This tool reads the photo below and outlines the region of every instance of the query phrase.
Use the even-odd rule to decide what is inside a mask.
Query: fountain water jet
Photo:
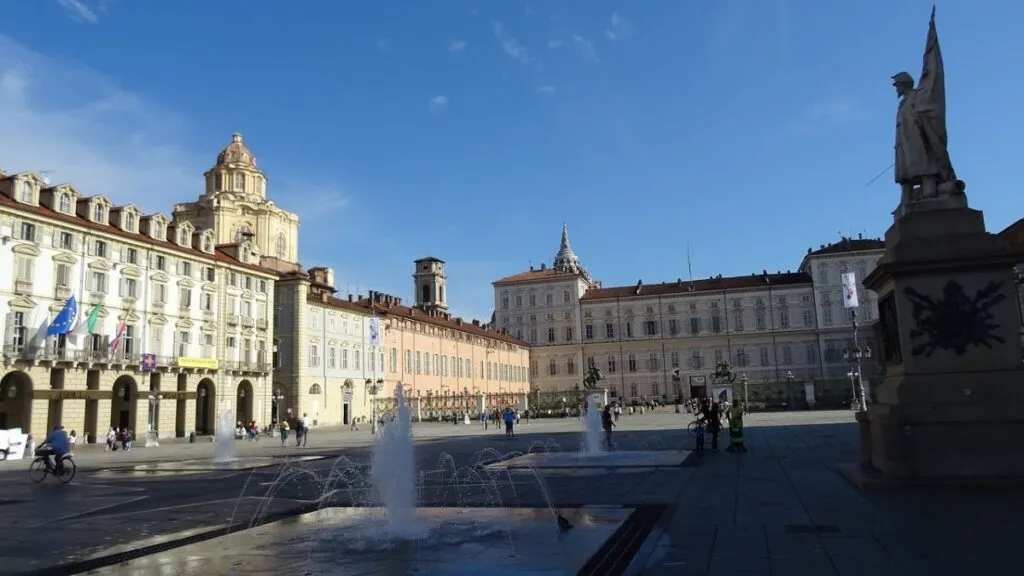
[[[587,456],[594,456],[602,454],[605,451],[602,440],[603,435],[601,409],[595,396],[590,396],[587,400],[587,409],[584,421],[584,433],[583,454]]]
[[[417,502],[417,490],[416,471],[411,423],[411,414],[402,385],[398,383],[395,390],[397,409],[394,421],[385,426],[373,450],[371,476],[381,502],[386,511],[389,532],[392,536],[400,538],[415,538],[421,536],[423,531],[414,521],[414,512]]]
[[[235,424],[233,411],[227,410],[220,418],[218,427],[216,431],[215,438],[214,456],[213,459],[215,463],[226,463],[235,460],[235,441],[234,434]]]

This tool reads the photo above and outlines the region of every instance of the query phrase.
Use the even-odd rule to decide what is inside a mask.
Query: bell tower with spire
[[[567,224],[563,223],[559,250],[554,258],[553,269],[559,272],[578,274],[583,276],[589,280],[589,274],[581,264],[579,259],[573,250],[570,244]]]

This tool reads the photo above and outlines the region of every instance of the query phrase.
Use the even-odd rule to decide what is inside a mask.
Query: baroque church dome
[[[236,132],[232,136],[232,142],[220,152],[217,158],[217,166],[230,165],[239,165],[255,169],[257,165],[255,157],[247,146],[243,142],[242,134]]]

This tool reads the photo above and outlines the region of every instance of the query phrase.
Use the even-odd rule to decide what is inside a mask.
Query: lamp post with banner
[[[867,411],[868,398],[865,391],[862,373],[861,358],[864,354],[860,352],[861,348],[859,344],[858,334],[857,311],[859,307],[859,300],[857,290],[857,279],[853,272],[847,271],[842,274],[841,279],[843,291],[843,306],[850,311],[853,333],[852,350],[858,351],[853,354],[856,366],[856,379],[859,384],[860,406],[861,411]]]

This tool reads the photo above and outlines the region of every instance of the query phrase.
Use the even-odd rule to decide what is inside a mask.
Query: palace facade
[[[149,429],[162,437],[184,436],[191,431],[212,433],[219,415],[231,410],[238,419],[263,418],[270,410],[273,289],[277,274],[261,265],[262,245],[246,234],[226,243],[216,221],[143,212],[134,205],[118,205],[104,195],[84,196],[70,184],[52,186],[36,173],[0,174],[0,306],[6,314],[3,350],[4,374],[0,380],[0,429],[17,427],[41,435],[59,423],[87,438],[102,438],[110,427],[131,428],[141,440]],[[72,297],[78,303],[78,327],[73,333],[48,336],[46,330]],[[231,171],[231,145],[220,156],[214,170]],[[218,210],[233,210],[228,200]]]
[[[531,344],[530,383],[537,390],[568,390],[580,384],[588,366],[598,366],[606,379],[603,384],[624,400],[702,396],[720,391],[712,390],[709,376],[718,361],[728,360],[736,371],[755,381],[787,381],[846,377],[851,367],[842,354],[852,344],[852,317],[843,305],[840,276],[845,271],[853,272],[860,283],[882,255],[883,241],[863,238],[849,239],[808,252],[796,272],[761,272],[748,276],[707,278],[604,288],[582,265],[570,245],[567,228],[563,227],[560,247],[551,267],[545,265],[493,282],[497,326]],[[876,298],[861,286],[858,314],[861,344],[875,348],[873,324],[878,315]]]
[[[277,285],[279,352],[279,367],[275,375],[275,392],[290,415],[306,415],[319,425],[350,424],[354,420],[366,423],[372,416],[375,395],[380,409],[391,409],[396,385],[402,383],[415,416],[425,419],[460,410],[515,404],[529,391],[529,346],[508,334],[486,329],[478,320],[466,321],[448,313],[444,261],[427,257],[413,263],[416,299],[410,307],[398,297],[372,290],[366,297],[357,294],[337,298],[332,269],[315,267],[307,272],[283,274]]]

